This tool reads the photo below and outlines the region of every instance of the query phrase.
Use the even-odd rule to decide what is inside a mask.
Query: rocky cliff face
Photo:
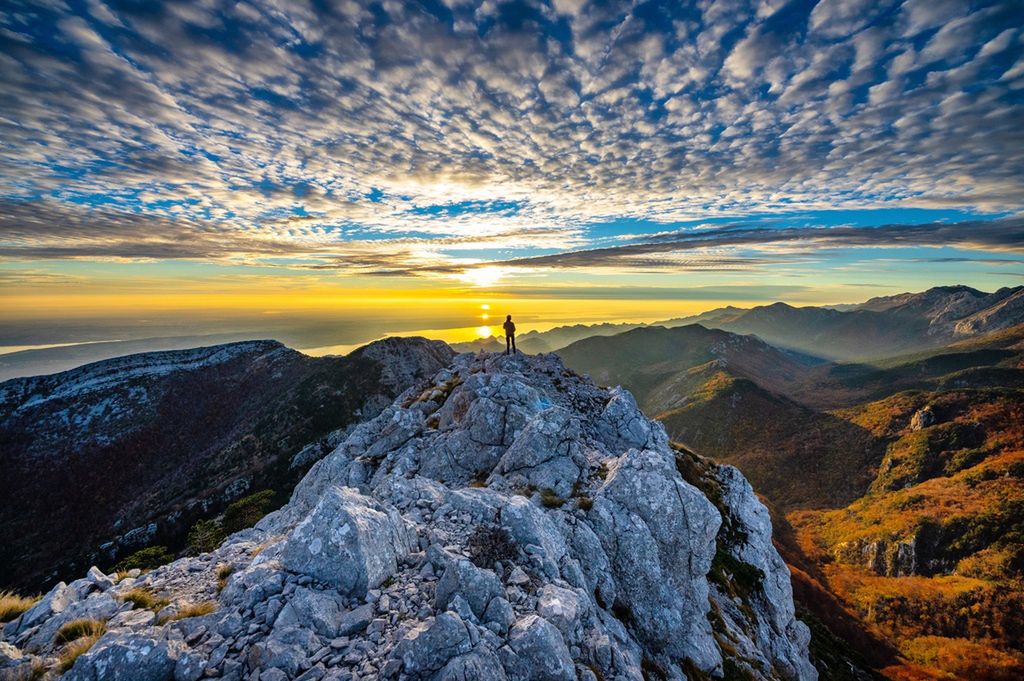
[[[809,630],[795,618],[788,570],[772,545],[769,515],[739,472],[672,449],[661,426],[642,416],[629,392],[601,389],[566,369],[556,357],[466,355],[438,373],[427,390],[408,391],[373,420],[361,425],[305,476],[284,508],[229,539],[218,550],[117,581],[96,571],[70,585],[58,584],[37,606],[3,628],[0,665],[7,674],[47,669],[64,653],[67,679],[197,679],[204,675],[230,679],[345,679],[530,680],[690,678],[816,679],[808,657]],[[90,618],[106,631],[71,664],[60,631],[66,622]],[[146,604],[139,594],[165,601]]]

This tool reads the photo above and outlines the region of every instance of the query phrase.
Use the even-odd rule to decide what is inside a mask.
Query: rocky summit
[[[672,446],[661,426],[645,417],[626,390],[601,388],[565,368],[557,356],[463,354],[429,381],[408,390],[374,419],[357,426],[340,445],[310,469],[284,507],[229,538],[214,552],[181,559],[145,574],[106,575],[94,568],[83,579],[57,585],[33,608],[4,626],[0,640],[0,674],[4,678],[64,678],[79,681],[193,681],[205,677],[258,681],[387,679],[494,680],[816,679],[808,657],[809,630],[795,618],[789,572],[773,546],[768,512],[736,469],[711,463]]]

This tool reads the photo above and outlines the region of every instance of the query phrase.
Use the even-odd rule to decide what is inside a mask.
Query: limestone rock
[[[395,573],[399,559],[410,551],[409,532],[396,509],[348,488],[331,487],[326,490],[317,506],[288,536],[281,553],[281,563],[288,570],[307,575],[336,587],[345,594],[362,595]]]

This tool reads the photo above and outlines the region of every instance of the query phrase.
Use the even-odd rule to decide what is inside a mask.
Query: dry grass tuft
[[[86,637],[93,637],[97,638],[103,634],[106,630],[106,623],[100,620],[83,618],[70,621],[61,626],[55,637],[55,643],[59,645],[68,643]]]
[[[0,591],[0,622],[7,622],[13,620],[28,610],[40,600],[42,596],[22,596],[10,591]]]
[[[75,640],[64,647],[59,656],[57,667],[60,673],[62,674],[70,670],[78,658],[89,650],[99,639],[102,634],[95,634],[82,637]]]
[[[225,588],[228,579],[235,569],[233,565],[225,563],[218,566],[216,573],[218,592]]]
[[[169,622],[206,615],[211,613],[217,610],[217,603],[213,601],[206,601],[198,603],[187,604],[182,607],[172,614],[168,616],[160,618],[159,624],[165,624]]]
[[[135,607],[147,609],[156,612],[170,603],[167,599],[157,597],[153,592],[143,587],[137,587],[119,595],[120,600],[133,603]]]
[[[543,506],[547,508],[556,508],[560,507],[566,503],[565,499],[561,497],[555,492],[548,488],[540,490],[540,501]]]

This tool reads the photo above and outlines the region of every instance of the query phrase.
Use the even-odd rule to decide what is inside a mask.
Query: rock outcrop
[[[437,374],[427,390],[409,390],[374,419],[358,426],[297,485],[288,505],[227,540],[218,550],[117,581],[97,571],[68,585],[59,584],[37,606],[3,628],[3,674],[54,667],[63,653],[69,679],[135,678],[192,681],[203,676],[264,681],[387,679],[510,681],[721,677],[729,672],[756,679],[817,679],[808,657],[809,630],[795,618],[788,571],[772,544],[768,513],[737,469],[713,464],[672,448],[662,427],[642,415],[628,391],[602,389],[570,371],[553,355],[509,357],[465,354]],[[67,623],[84,617],[103,623],[105,632],[71,664],[59,633]]]

